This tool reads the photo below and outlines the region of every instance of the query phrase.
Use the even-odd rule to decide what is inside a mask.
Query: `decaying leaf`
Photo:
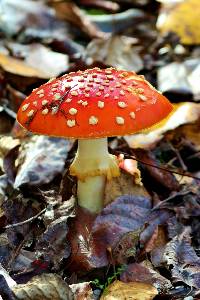
[[[162,276],[156,271],[154,270],[149,262],[150,261],[145,261],[142,263],[137,263],[129,264],[125,269],[120,276],[120,280],[127,283],[130,282],[139,282],[153,285],[158,291],[162,293],[166,293],[172,286],[169,280]]]
[[[200,63],[199,58],[190,58],[180,62],[172,62],[163,66],[158,69],[158,89],[163,93],[171,100],[176,102],[192,100],[196,101],[200,100],[200,88],[198,84],[200,69]]]
[[[148,148],[154,143],[161,139],[163,137],[164,133],[168,131],[168,130],[172,130],[176,128],[181,125],[189,123],[193,123],[198,120],[198,119],[200,115],[200,104],[190,103],[191,102],[187,102],[176,105],[174,105],[174,110],[170,117],[165,120],[158,125],[155,126],[148,130],[147,130],[143,133],[136,134],[124,137],[126,141],[131,148]]]
[[[34,136],[30,141],[30,142],[26,144],[26,148],[21,154],[26,157],[23,162],[20,166],[20,168],[15,179],[14,187],[17,188],[24,184],[35,185],[40,185],[48,183],[57,175],[61,173],[63,170],[67,153],[68,140],[41,136]]]
[[[194,249],[191,245],[190,228],[186,227],[183,232],[179,235],[175,236],[166,246],[165,251],[163,255],[163,260],[168,264],[166,265],[171,266],[172,270],[172,275],[175,281],[182,281],[186,284],[192,287],[200,288],[200,257],[198,257]]]
[[[74,295],[74,300],[94,300],[93,296],[93,292],[92,290],[89,282],[82,282],[84,283],[79,283],[70,285],[70,287]]]
[[[22,76],[33,77],[33,78],[35,77],[47,79],[49,78],[49,74],[48,76],[43,69],[43,71],[37,69],[37,67],[33,67],[28,65],[23,61],[13,58],[3,54],[0,54],[0,64],[1,66],[6,72],[19,75]]]
[[[125,168],[126,166],[126,172],[122,170],[120,176],[115,178],[114,178],[106,183],[105,193],[104,202],[104,206],[110,203],[114,200],[120,196],[125,195],[129,195],[140,196],[149,197],[148,193],[145,188],[142,184],[138,184],[134,182],[135,180],[134,174],[130,175],[130,172],[135,171],[131,169],[130,171],[130,165],[122,166]],[[137,177],[137,172],[136,175]]]
[[[110,36],[106,41],[101,39],[96,39],[91,42],[88,46],[86,50],[86,54],[88,58],[92,59],[94,61],[99,61],[117,68],[128,70],[134,70],[135,72],[139,71],[143,68],[143,64],[142,60],[139,55],[140,48],[136,45],[136,39],[130,37],[124,36]]]
[[[3,159],[9,151],[19,145],[19,140],[17,139],[13,139],[12,137],[8,136],[4,136],[0,137],[0,169],[3,170]]]
[[[68,285],[63,281],[61,277],[55,274],[44,274],[42,275],[33,277],[28,283],[24,284],[20,284],[14,287],[13,289],[13,293],[14,293],[17,300],[28,300],[26,299],[35,300],[69,300],[73,300],[73,295]]]
[[[62,20],[65,20],[70,22],[77,26],[91,37],[97,37],[101,38],[105,37],[105,34],[92,23],[87,16],[76,4],[71,1],[67,2],[59,1],[53,1],[49,4],[55,9],[57,17]]]
[[[34,44],[28,45],[10,44],[10,48],[12,48],[19,53],[21,52],[25,60],[19,60],[15,58],[1,54],[0,55],[0,64],[3,69],[7,72],[18,75],[29,77],[35,77],[47,79],[51,77],[55,77],[62,73],[67,71],[68,67],[68,57],[67,55],[55,52],[40,44]]]
[[[161,32],[175,32],[181,39],[182,43],[191,45],[192,44],[200,44],[200,38],[199,34],[200,28],[199,19],[200,11],[199,0],[190,0],[174,1],[168,1],[164,1],[160,0],[160,2],[164,2],[162,10],[160,15],[158,19],[158,23],[157,25]]]
[[[66,29],[60,21],[56,19],[55,15],[53,10],[42,2],[38,1],[26,0],[21,0],[17,4],[15,0],[5,0],[0,2],[0,10],[3,17],[0,20],[0,30],[8,36],[14,36],[18,34],[23,32],[26,36],[36,36],[40,38],[49,38],[56,37],[60,36],[61,31],[62,35],[66,36]]]
[[[94,223],[93,230],[93,235],[95,243],[97,248],[101,245],[102,249],[100,253],[97,254],[101,257],[107,257],[106,253],[106,249],[109,249],[112,259],[116,261],[124,264],[128,257],[136,255],[136,248],[142,228],[145,222],[150,211],[151,203],[150,199],[148,197],[140,196],[125,195],[118,198],[113,202],[103,209],[101,213],[96,219]]]
[[[51,263],[53,263],[55,268],[58,268],[59,265],[62,260],[63,259],[67,259],[70,254],[70,248],[67,242],[66,236],[68,231],[68,228],[66,222],[67,218],[68,217],[64,216],[59,218],[54,221],[48,226],[46,230],[39,239],[36,246],[36,250],[40,252],[40,254],[42,254],[46,261],[51,261]]]
[[[120,300],[124,300],[128,299],[133,300],[152,300],[158,293],[156,288],[149,284],[137,282],[134,282],[124,283],[120,281],[116,281],[110,285],[106,290],[102,297],[101,296],[101,300],[113,300],[115,299]]]

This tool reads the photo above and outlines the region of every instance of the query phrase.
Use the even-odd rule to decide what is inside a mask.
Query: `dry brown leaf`
[[[4,54],[0,54],[0,65],[6,72],[18,75],[29,77],[35,77],[47,79],[50,77],[46,73],[33,67],[28,65],[23,61],[10,57]]]
[[[147,149],[156,142],[160,140],[167,131],[172,130],[180,126],[181,125],[186,124],[193,123],[199,119],[200,115],[200,104],[187,102],[186,102],[175,105],[174,106],[174,110],[170,117],[165,120],[157,125],[152,127],[148,130],[146,130],[142,133],[126,136],[124,137],[126,141],[131,148],[142,148]]]
[[[200,9],[199,0],[184,0],[180,2],[164,1],[163,7],[160,15],[158,19],[158,23],[157,25],[161,32],[174,32],[181,38],[181,42],[185,44],[200,44],[200,34],[199,36],[200,28],[199,17],[200,13]]]
[[[42,275],[33,277],[28,283],[24,284],[20,284],[14,287],[13,290],[17,300],[71,300],[73,299],[73,295],[71,290],[67,284],[63,281],[61,277],[55,274],[44,274]]]
[[[143,185],[141,185],[134,183],[134,177],[128,173],[121,171],[121,173],[119,177],[114,178],[106,183],[105,193],[104,202],[104,206],[110,203],[115,199],[120,196],[128,194],[130,195],[139,196],[143,196],[147,197],[149,196],[146,190]]]
[[[128,299],[133,300],[150,300],[154,298],[158,293],[157,289],[151,285],[149,284],[136,282],[124,283],[120,281],[116,281],[110,285],[106,291],[102,296],[100,299],[103,300],[124,300]]]
[[[17,52],[25,54],[24,56],[24,60],[19,60],[4,54],[0,54],[0,64],[3,69],[7,72],[18,75],[29,77],[35,77],[44,79],[48,79],[51,77],[55,77],[68,69],[68,57],[67,55],[55,52],[42,45],[37,43],[29,45],[20,45],[16,43],[10,43],[9,47],[13,49],[13,52]]]
[[[56,13],[56,15],[59,19],[67,21],[72,23],[78,27],[82,30],[92,38],[96,37],[101,38],[105,37],[105,33],[104,33],[99,29],[97,28],[95,24],[92,23],[84,12],[74,3],[70,1],[71,2],[63,1],[57,1],[53,2],[53,1],[49,4],[55,9]]]

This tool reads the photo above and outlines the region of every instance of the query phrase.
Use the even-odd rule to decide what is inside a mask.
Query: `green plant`
[[[106,292],[106,290],[111,283],[115,280],[118,279],[119,275],[125,270],[126,265],[122,265],[118,267],[117,268],[116,270],[114,266],[114,271],[111,275],[107,277],[106,281],[103,283],[101,283],[99,279],[95,278],[91,283],[97,288],[101,289],[102,292]]]

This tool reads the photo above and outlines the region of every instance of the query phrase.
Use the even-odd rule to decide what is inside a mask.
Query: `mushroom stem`
[[[109,180],[113,177],[119,176],[119,168],[118,164],[117,159],[114,155],[109,154],[108,149],[107,138],[102,138],[100,139],[84,139],[78,141],[78,150],[75,158],[70,168],[70,174],[78,177],[78,190],[77,192],[79,205],[93,212],[98,212],[102,209],[103,205],[104,189],[107,178]]]

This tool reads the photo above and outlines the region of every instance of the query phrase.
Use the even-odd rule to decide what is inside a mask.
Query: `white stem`
[[[77,188],[78,203],[80,206],[85,208],[92,212],[97,213],[101,211],[103,206],[103,202],[104,194],[106,179],[104,175],[100,176],[98,176],[90,177],[86,178],[85,181],[78,180],[78,190]]]
[[[107,138],[102,138],[100,139],[96,139],[78,140],[78,150],[75,158],[70,168],[70,174],[78,177],[78,201],[80,205],[94,212],[99,212],[103,205],[103,200],[104,190],[106,179],[110,179],[113,177],[119,176],[119,169],[117,160],[114,155],[109,154],[107,146]]]

